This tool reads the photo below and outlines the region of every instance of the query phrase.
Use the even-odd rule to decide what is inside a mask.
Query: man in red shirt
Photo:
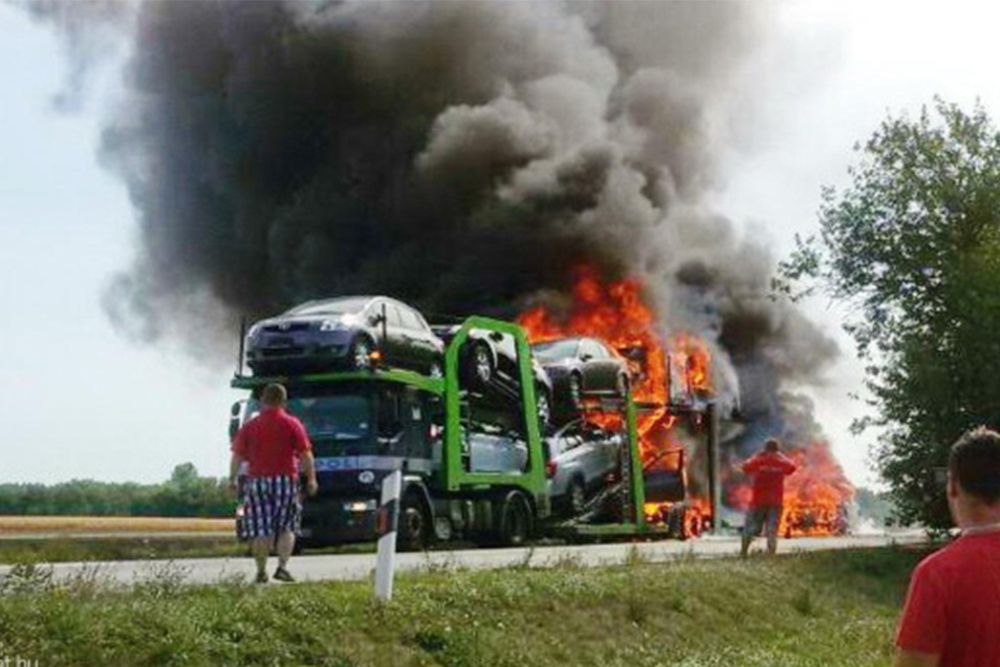
[[[266,565],[271,546],[276,543],[279,563],[273,577],[280,581],[294,581],[286,566],[294,548],[295,536],[299,528],[301,513],[298,478],[299,464],[307,478],[307,492],[313,496],[317,490],[316,472],[310,444],[305,428],[299,420],[285,411],[287,392],[281,384],[268,384],[261,392],[262,411],[243,425],[231,445],[230,485],[234,490],[241,466],[247,462],[247,476],[243,488],[244,520],[248,536],[252,539],[252,550],[257,566],[257,583],[267,583]]]
[[[980,667],[1000,665],[1000,435],[983,427],[964,434],[951,448],[948,468],[947,496],[952,517],[961,530],[960,538],[924,560],[914,570],[896,639],[897,653],[895,667]]]
[[[763,450],[750,458],[742,466],[743,472],[754,477],[752,499],[745,519],[741,545],[741,556],[746,558],[753,538],[759,535],[762,528],[765,529],[768,553],[774,555],[777,548],[777,533],[782,513],[784,478],[796,471],[796,465],[781,453],[779,440],[771,438],[765,442]]]

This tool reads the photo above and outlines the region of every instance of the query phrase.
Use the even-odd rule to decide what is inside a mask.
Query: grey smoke
[[[717,382],[727,395],[764,377],[763,396],[772,397],[782,385],[814,383],[838,352],[832,341],[790,306],[769,296],[773,260],[763,243],[741,236],[729,221],[706,206],[706,195],[720,184],[717,157],[740,113],[731,104],[745,61],[771,32],[771,7],[747,3],[309,2],[152,2],[124,6],[135,15],[121,22],[132,49],[125,71],[127,93],[102,133],[101,158],[126,182],[140,231],[134,262],[112,280],[104,299],[109,316],[123,332],[140,339],[176,338],[199,350],[218,346],[230,355],[238,316],[265,317],[306,299],[346,293],[391,293],[431,313],[480,313],[511,317],[532,300],[566,293],[579,263],[594,265],[608,280],[636,274],[644,279],[665,331],[693,330],[707,338],[717,353]],[[39,16],[63,5],[40,3]]]

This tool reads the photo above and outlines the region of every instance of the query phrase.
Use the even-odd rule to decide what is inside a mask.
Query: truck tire
[[[397,539],[399,551],[420,551],[426,549],[430,541],[432,533],[432,522],[426,504],[417,492],[410,491],[405,494],[400,509]]]
[[[521,546],[527,543],[531,536],[533,529],[533,513],[531,505],[522,492],[518,491],[511,491],[504,498],[501,505],[500,518],[497,534],[497,543],[501,546]]]

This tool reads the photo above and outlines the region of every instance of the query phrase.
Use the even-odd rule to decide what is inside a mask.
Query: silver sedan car
[[[588,497],[605,483],[607,476],[618,469],[621,450],[625,439],[622,434],[610,432],[579,418],[568,423],[544,441],[544,445],[549,494],[555,509],[562,515],[576,516],[584,513]]]

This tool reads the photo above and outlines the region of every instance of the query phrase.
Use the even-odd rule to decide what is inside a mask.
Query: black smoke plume
[[[104,297],[108,313],[123,331],[143,339],[175,337],[202,351],[222,340],[228,356],[238,316],[262,317],[311,298],[354,293],[390,293],[430,313],[513,315],[541,295],[566,293],[578,264],[589,264],[610,279],[636,274],[644,279],[665,331],[691,329],[708,339],[717,351],[716,384],[728,395],[744,394],[744,412],[774,416],[782,386],[811,383],[838,352],[832,341],[790,306],[768,295],[773,262],[764,241],[747,238],[706,205],[707,194],[720,185],[717,159],[746,99],[745,62],[771,33],[771,8],[750,3],[306,2],[154,2],[114,6],[131,46],[125,72],[126,93],[102,134],[102,159],[126,182],[140,228],[134,264],[115,277]],[[35,3],[35,15],[60,17],[60,3]]]

